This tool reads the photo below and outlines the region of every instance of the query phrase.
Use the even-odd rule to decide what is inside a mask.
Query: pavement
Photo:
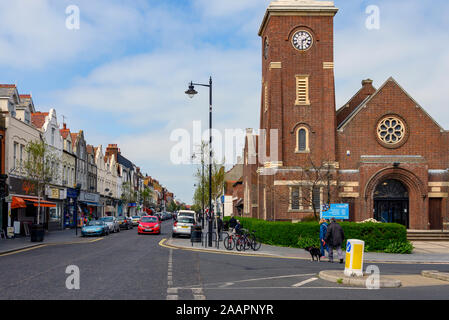
[[[449,242],[441,243],[423,242],[413,243],[416,248],[412,254],[395,254],[368,252],[364,253],[364,263],[386,263],[409,264],[449,264]],[[165,243],[166,245],[180,249],[199,250],[204,251],[221,253],[260,256],[264,256],[295,259],[311,260],[310,254],[303,249],[274,246],[263,244],[257,252],[251,250],[243,252],[239,252],[235,249],[231,251],[225,249],[222,241],[218,245],[218,249],[214,241],[214,246],[210,247],[205,246],[201,243],[192,243],[188,237],[183,238],[169,238]],[[321,261],[328,261],[327,257]]]
[[[15,252],[34,248],[48,245],[59,244],[65,244],[85,242],[90,242],[94,241],[90,238],[81,238],[81,230],[78,230],[78,236],[75,229],[67,229],[65,230],[46,232],[44,238],[43,242],[31,242],[30,237],[18,237],[10,239],[0,239],[0,255],[4,255]],[[96,241],[99,238],[95,238]]]

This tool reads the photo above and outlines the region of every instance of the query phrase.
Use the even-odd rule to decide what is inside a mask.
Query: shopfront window
[[[58,207],[51,207],[53,208],[49,208],[49,216],[51,221],[59,221],[61,216],[60,213],[60,211]]]

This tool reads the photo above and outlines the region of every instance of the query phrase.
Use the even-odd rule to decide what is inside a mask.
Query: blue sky
[[[174,143],[169,138],[172,131],[178,128],[192,129],[192,120],[202,120],[204,130],[208,125],[207,90],[199,89],[200,94],[191,101],[184,94],[189,81],[206,82],[211,74],[214,79],[214,127],[220,129],[258,127],[260,98],[261,42],[257,33],[269,0],[193,0],[187,1],[165,0],[18,0],[12,1],[0,0],[0,83],[17,83],[20,93],[32,93],[35,104],[40,111],[56,108],[60,121],[64,115],[70,128],[75,131],[84,130],[89,144],[105,146],[109,143],[118,143],[124,155],[141,167],[143,171],[157,178],[183,201],[190,202],[192,197],[194,165],[172,165],[169,155]],[[443,0],[431,2],[414,0],[381,1],[337,0],[335,5],[341,9],[335,19],[335,60],[337,108],[349,99],[359,88],[362,79],[372,78],[375,86],[379,86],[391,75],[445,128],[449,129],[449,115],[447,111],[449,86],[446,76],[449,72],[449,3]],[[366,9],[370,4],[380,7],[380,30],[369,30],[365,27]],[[77,5],[80,10],[80,30],[69,30],[65,27],[66,9],[70,5]]]

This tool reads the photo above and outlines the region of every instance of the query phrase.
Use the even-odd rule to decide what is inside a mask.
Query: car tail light
[[[177,225],[177,221],[174,222],[174,227],[178,226]]]

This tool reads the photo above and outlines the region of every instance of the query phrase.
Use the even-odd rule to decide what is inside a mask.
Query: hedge
[[[312,245],[319,246],[319,222],[301,222],[297,223],[285,222],[277,222],[267,221],[251,218],[238,217],[241,223],[243,228],[255,232],[261,242],[266,244],[280,246],[303,248]],[[357,239],[365,241],[365,251],[376,251],[396,253],[395,247],[403,247],[403,245],[410,245],[407,239],[407,233],[406,229],[403,225],[390,223],[370,223],[340,222],[345,234],[345,239]],[[402,249],[397,253],[411,253],[411,249],[407,252]],[[226,216],[225,221],[230,219]]]

